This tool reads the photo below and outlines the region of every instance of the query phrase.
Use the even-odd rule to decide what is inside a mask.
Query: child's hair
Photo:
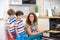
[[[13,9],[9,9],[7,12],[8,15],[15,15],[15,11]]]
[[[24,15],[25,14],[21,11],[17,11],[16,14],[16,16]]]

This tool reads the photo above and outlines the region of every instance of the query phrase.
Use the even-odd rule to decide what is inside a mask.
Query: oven
[[[50,18],[49,20],[50,26],[50,30],[53,30],[60,31],[60,18]],[[50,33],[50,37],[56,38],[60,38],[60,33]]]

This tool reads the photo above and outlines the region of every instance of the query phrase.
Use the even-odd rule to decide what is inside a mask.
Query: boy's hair
[[[9,9],[7,12],[8,15],[15,15],[15,11],[13,9]]]
[[[16,14],[16,16],[24,15],[25,14],[21,11],[17,11]]]

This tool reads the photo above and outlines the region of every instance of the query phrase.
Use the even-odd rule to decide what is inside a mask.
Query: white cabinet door
[[[38,25],[41,30],[49,30],[49,19],[47,18],[39,18],[38,21]],[[49,33],[44,33],[44,36],[49,36]]]
[[[48,18],[42,19],[44,18],[39,18],[38,21],[39,28],[43,30],[49,30],[49,19]]]

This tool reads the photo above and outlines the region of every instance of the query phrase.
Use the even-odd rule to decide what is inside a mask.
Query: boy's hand
[[[12,34],[11,37],[12,38],[13,38]]]
[[[20,38],[20,35],[17,36]]]
[[[21,37],[19,36],[21,35],[17,34],[18,37]]]

